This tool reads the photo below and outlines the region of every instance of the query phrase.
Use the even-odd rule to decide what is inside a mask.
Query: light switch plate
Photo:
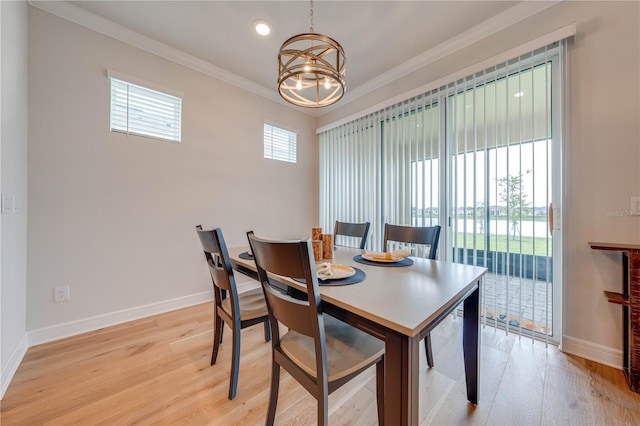
[[[631,197],[630,200],[630,215],[635,216],[640,216],[640,197]]]
[[[1,204],[1,213],[4,214],[13,214],[15,209],[15,196],[7,194],[2,194],[0,198]]]

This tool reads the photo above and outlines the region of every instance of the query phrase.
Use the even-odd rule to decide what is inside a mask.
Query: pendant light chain
[[[313,11],[314,1],[312,0],[310,0],[310,33],[314,33],[313,15]]]
[[[314,26],[314,0],[310,0],[310,28],[309,33],[299,34],[288,39],[281,45],[278,57],[278,91],[282,98],[291,103],[300,107],[317,108],[331,105],[343,97],[346,88],[345,69],[346,58],[344,50],[338,42],[327,36],[315,33]]]

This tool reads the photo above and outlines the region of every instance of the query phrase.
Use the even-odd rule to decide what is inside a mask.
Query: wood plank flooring
[[[209,366],[212,342],[212,304],[203,304],[30,348],[1,402],[0,425],[118,425],[141,424],[179,425],[264,425],[270,378],[270,343],[265,342],[261,325],[242,330],[242,352],[238,392],[235,401],[227,400],[230,367],[231,333],[227,329],[216,366]],[[449,317],[432,333],[435,367],[428,370],[422,353],[420,384],[420,424],[451,425],[467,424],[492,425],[540,425],[573,424],[577,425],[640,424],[640,395],[629,391],[621,371],[559,352],[556,347],[522,338],[488,327],[482,330],[481,384],[480,403],[474,406],[466,402],[461,341],[462,319]],[[330,396],[330,423],[337,425],[373,425],[377,423],[375,400],[375,375],[372,369]],[[305,425],[316,423],[316,401],[296,382],[283,371],[276,420],[278,425]]]

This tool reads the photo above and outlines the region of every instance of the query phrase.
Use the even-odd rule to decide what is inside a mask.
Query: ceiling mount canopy
[[[327,36],[315,33],[313,26],[313,0],[310,1],[310,33],[299,34],[290,38],[283,43],[278,54],[278,65],[279,69],[278,84],[278,91],[285,100],[297,106],[315,108],[331,105],[341,99],[346,89],[345,70],[345,55],[344,50],[338,42]]]

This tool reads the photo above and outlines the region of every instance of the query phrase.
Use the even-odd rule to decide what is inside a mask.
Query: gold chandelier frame
[[[288,39],[282,44],[278,56],[279,75],[278,80],[278,91],[285,100],[295,105],[310,108],[316,108],[330,105],[342,98],[346,89],[345,69],[346,57],[343,48],[336,40],[324,35],[311,32],[297,35]]]

